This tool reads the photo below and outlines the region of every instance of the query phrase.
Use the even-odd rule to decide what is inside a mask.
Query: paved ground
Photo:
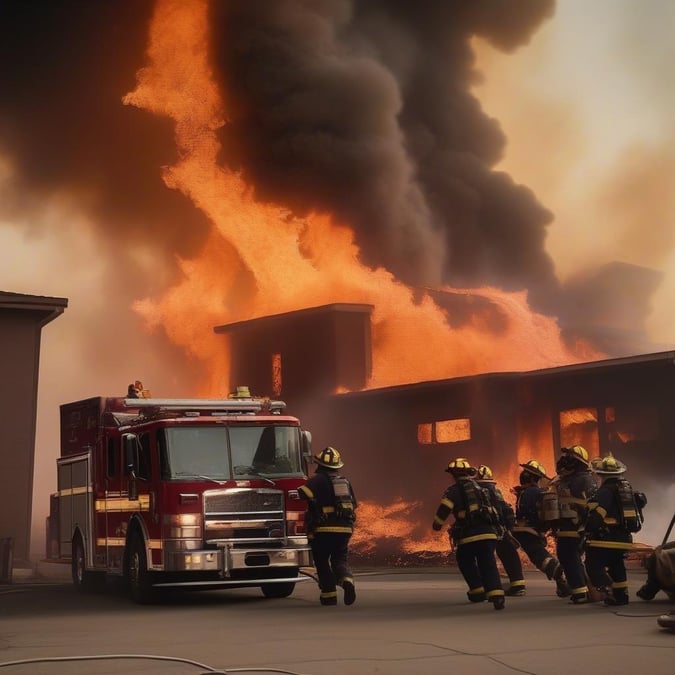
[[[137,607],[112,586],[98,594],[80,596],[65,582],[69,570],[39,567],[38,576],[0,587],[0,673],[10,675],[99,675],[106,673],[185,675],[205,673],[290,673],[306,675],[438,675],[451,672],[490,675],[525,673],[548,675],[616,675],[623,673],[670,675],[675,669],[675,635],[658,628],[655,618],[672,607],[664,596],[649,604],[635,599],[629,606],[615,610],[599,605],[573,606],[555,596],[552,585],[538,571],[527,572],[528,596],[508,600],[504,612],[495,612],[489,604],[468,604],[462,579],[454,570],[360,570],[357,576],[358,597],[355,606],[319,607],[314,581],[299,584],[291,598],[267,601],[256,589],[168,595],[157,605]],[[641,569],[630,573],[631,597],[645,578]]]

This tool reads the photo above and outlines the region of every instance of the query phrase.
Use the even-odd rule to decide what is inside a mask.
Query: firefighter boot
[[[604,604],[608,606],[620,606],[629,604],[629,599],[628,592],[626,588],[614,588],[610,593],[604,600]]]
[[[590,600],[589,593],[586,591],[579,591],[571,593],[570,602],[573,604],[587,604]]]
[[[505,595],[511,597],[518,597],[526,595],[526,587],[524,581],[517,581],[511,583],[508,589],[505,590]]]
[[[484,602],[486,599],[486,594],[482,586],[474,589],[470,589],[467,593],[467,596],[470,601],[476,603]]]
[[[325,606],[336,605],[338,601],[337,598],[337,591],[325,592],[322,591],[320,594],[320,604]]]
[[[653,582],[648,580],[644,585],[640,587],[636,593],[637,597],[645,601],[652,601],[660,589],[658,585]]]
[[[504,596],[497,596],[490,599],[493,604],[493,608],[496,610],[503,610],[505,607],[505,600]]]
[[[351,605],[355,602],[356,596],[355,586],[352,578],[345,578],[341,583],[344,593],[344,605]]]
[[[657,620],[658,625],[663,628],[670,630],[671,632],[675,632],[675,612],[671,611],[666,614],[659,616]]]
[[[556,587],[556,592],[557,596],[563,598],[568,597],[572,595],[572,589],[566,581],[561,575],[559,578],[555,579]]]

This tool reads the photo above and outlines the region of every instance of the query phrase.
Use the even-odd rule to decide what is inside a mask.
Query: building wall
[[[291,316],[276,324],[238,325],[233,333],[232,357],[240,383],[254,382],[260,371],[257,344],[268,350],[283,338],[284,362],[284,397],[290,413],[298,416],[312,434],[314,453],[330,444],[344,453],[347,473],[357,488],[357,498],[381,504],[409,503],[424,522],[432,517],[440,496],[450,480],[444,471],[450,458],[465,457],[475,465],[488,463],[503,490],[518,484],[519,464],[534,458],[543,464],[552,478],[562,445],[584,444],[592,457],[612,452],[629,466],[628,476],[637,488],[652,493],[654,506],[673,513],[668,498],[675,485],[675,370],[674,351],[522,373],[497,373],[378,389],[335,394],[336,363],[351,356],[359,373],[364,373],[370,358],[370,341],[349,340],[359,331],[353,329],[344,336],[323,318],[304,324]],[[452,420],[469,421],[470,435],[448,443],[435,434],[430,443],[420,432],[420,424],[428,431]]]
[[[42,328],[62,313],[68,305],[68,299],[29,295],[0,291],[0,414],[0,475],[2,479],[0,494],[0,539],[12,539],[15,567],[28,562],[30,557],[31,526],[39,364]]]
[[[12,537],[14,541],[14,558],[18,561],[29,558],[30,535],[32,508],[34,456],[37,394],[41,329],[38,323],[44,313],[0,309],[0,369],[2,384],[0,391],[0,473],[2,477],[2,490],[0,494],[0,537]]]
[[[230,369],[231,386],[248,385],[252,393],[282,398],[288,402],[297,402],[319,396],[327,396],[339,389],[357,390],[365,387],[371,372],[370,315],[371,307],[363,305],[335,305],[268,317],[217,328],[216,332],[227,333],[230,339],[231,359]],[[273,355],[280,355],[281,389],[275,392],[273,377]]]

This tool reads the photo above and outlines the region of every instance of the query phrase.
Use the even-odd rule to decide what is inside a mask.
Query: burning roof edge
[[[0,309],[21,310],[42,312],[44,315],[39,324],[41,328],[62,314],[68,306],[68,298],[40,296],[16,293],[4,291],[0,291]]]
[[[245,325],[258,325],[286,320],[302,316],[324,314],[340,312],[347,313],[364,313],[371,314],[374,309],[374,305],[357,303],[334,303],[325,305],[301,309],[273,315],[268,315],[235,322],[214,327],[214,332],[220,334],[229,332]]]
[[[334,398],[362,397],[372,395],[378,395],[447,387],[448,385],[479,380],[493,380],[515,378],[530,378],[554,375],[562,375],[578,371],[587,371],[592,369],[607,370],[627,365],[651,362],[669,362],[675,365],[675,351],[665,351],[660,352],[634,355],[609,359],[571,364],[529,371],[499,371],[434,380],[430,380],[378,388],[365,389],[360,391],[344,392],[333,394]]]

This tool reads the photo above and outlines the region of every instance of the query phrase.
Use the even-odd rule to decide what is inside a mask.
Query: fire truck
[[[52,558],[71,564],[73,584],[81,590],[91,589],[108,578],[117,577],[127,582],[134,602],[149,603],[160,589],[197,589],[259,587],[266,598],[289,597],[298,582],[312,578],[301,569],[313,565],[305,529],[306,504],[297,491],[306,479],[311,453],[311,433],[302,429],[299,420],[285,413],[285,402],[251,396],[245,387],[237,387],[237,394],[222,400],[96,397],[60,405],[61,449],[57,464],[57,492],[51,496],[48,531]]]

